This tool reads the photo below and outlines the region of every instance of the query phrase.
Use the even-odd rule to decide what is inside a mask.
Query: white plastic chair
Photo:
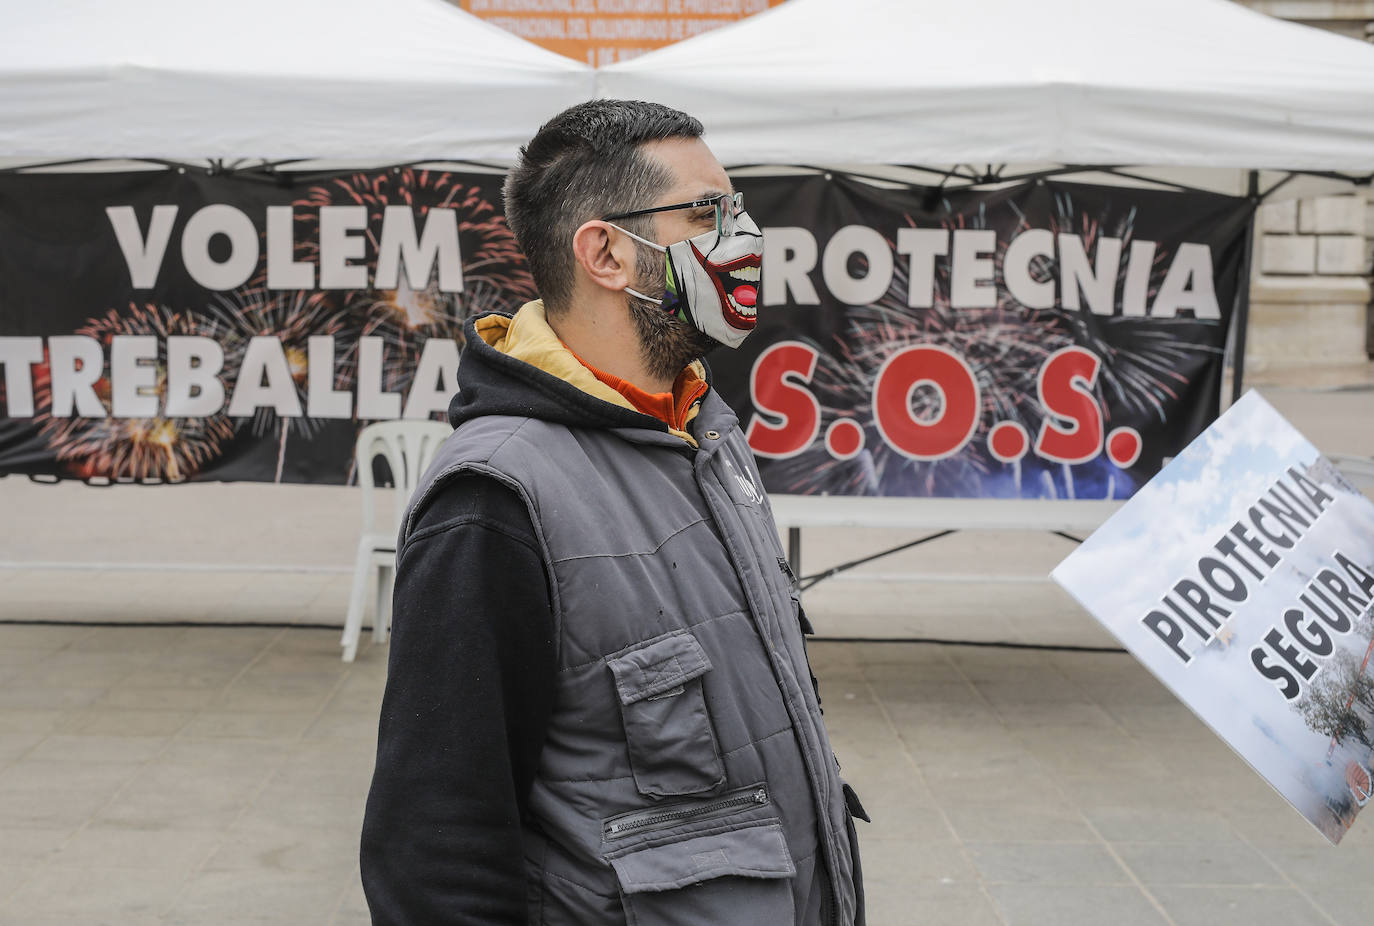
[[[355,457],[359,486],[362,491],[363,525],[356,556],[350,600],[342,638],[343,661],[352,662],[356,656],[368,588],[375,574],[376,584],[373,638],[375,642],[386,642],[391,616],[391,602],[396,561],[396,543],[406,506],[439,446],[452,432],[450,425],[430,420],[397,420],[372,423],[361,431],[356,444]],[[377,529],[373,461],[378,455],[386,459],[396,488],[394,514],[382,531]]]

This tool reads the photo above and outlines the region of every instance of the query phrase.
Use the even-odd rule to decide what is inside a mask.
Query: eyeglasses
[[[714,197],[695,201],[636,210],[603,217],[603,221],[609,221],[677,210],[713,206],[715,213],[715,223],[717,232],[723,236],[733,235],[737,226],[737,218],[744,209],[742,191],[731,194],[724,194]]]

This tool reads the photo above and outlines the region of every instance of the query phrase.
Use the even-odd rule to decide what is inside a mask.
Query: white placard
[[[1374,750],[1374,613],[1374,505],[1258,394],[1251,391],[1227,411],[1053,571],[1053,578],[1334,844],[1338,843],[1370,796],[1370,771]]]

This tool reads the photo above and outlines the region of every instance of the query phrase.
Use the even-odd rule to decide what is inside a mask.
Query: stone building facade
[[[1371,305],[1371,274],[1374,270],[1374,199],[1368,186],[1310,199],[1281,201],[1263,206],[1258,215],[1246,369],[1256,372],[1281,367],[1364,363],[1374,352],[1374,309]],[[1374,0],[1240,0],[1256,11],[1374,43]],[[1373,150],[1367,170],[1374,171]]]

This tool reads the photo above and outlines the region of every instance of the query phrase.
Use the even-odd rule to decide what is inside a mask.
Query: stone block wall
[[[1370,289],[1370,205],[1365,191],[1270,203],[1261,207],[1256,224],[1257,244],[1252,282],[1247,368],[1255,373],[1276,367],[1365,363],[1366,357],[1366,331]]]
[[[1374,263],[1374,199],[1366,187],[1354,193],[1272,203],[1261,207],[1257,222],[1246,364],[1250,371],[1261,372],[1267,368],[1365,363],[1374,344],[1370,286],[1371,267]],[[1255,11],[1359,39],[1374,40],[1374,0],[1238,0]],[[1373,152],[1369,169],[1374,170]]]

